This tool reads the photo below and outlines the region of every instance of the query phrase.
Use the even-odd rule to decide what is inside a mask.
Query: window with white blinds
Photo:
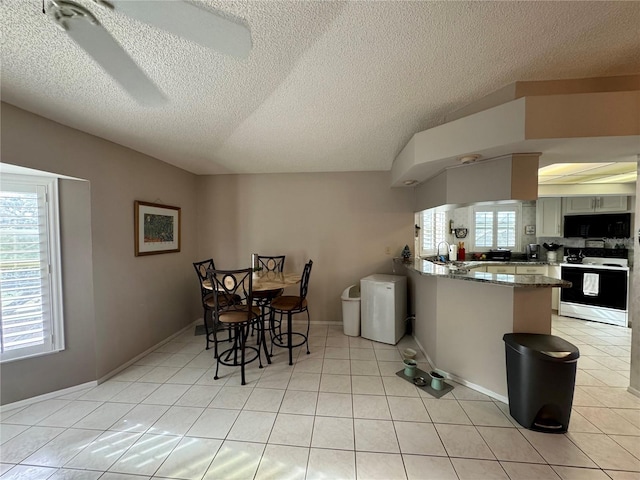
[[[2,174],[0,182],[0,361],[8,361],[58,351],[64,349],[59,244],[57,178]]]
[[[505,205],[503,206],[481,207],[476,207],[473,212],[473,221],[474,229],[473,233],[474,245],[474,249],[479,250],[487,250],[493,248],[504,248],[519,249],[519,238],[517,234],[520,215],[520,207],[517,205]]]
[[[422,233],[421,252],[422,255],[437,255],[437,247],[439,243],[445,240],[446,233],[445,224],[445,213],[432,210],[426,210],[421,213],[421,235]],[[449,253],[443,250],[443,254],[447,255]]]

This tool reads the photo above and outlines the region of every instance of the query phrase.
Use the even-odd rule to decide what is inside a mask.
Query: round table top
[[[288,287],[296,284],[301,281],[301,274],[293,273],[288,273],[270,272],[254,272],[252,279],[252,289],[255,291],[261,291],[276,290]],[[203,286],[208,289],[211,289],[211,282],[207,279],[203,281]]]

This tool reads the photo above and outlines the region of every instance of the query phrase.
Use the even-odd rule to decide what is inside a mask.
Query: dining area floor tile
[[[305,346],[293,348],[291,366],[287,349],[274,347],[270,365],[263,356],[261,369],[257,360],[246,366],[246,385],[242,385],[239,367],[220,366],[217,380],[213,349],[205,350],[205,337],[192,331],[180,334],[98,386],[69,391],[52,398],[0,412],[0,480],[110,480],[327,479],[482,479],[627,480],[640,478],[640,399],[627,391],[631,339],[627,329],[553,315],[553,331],[581,348],[569,433],[547,434],[524,429],[510,415],[507,403],[450,380],[455,389],[438,399],[398,377],[405,348],[416,350],[419,369],[432,370],[414,338],[406,336],[395,346],[344,335],[342,324],[311,325],[308,356]]]

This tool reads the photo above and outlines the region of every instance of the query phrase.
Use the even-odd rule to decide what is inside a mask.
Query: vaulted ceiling
[[[90,10],[169,99],[162,107],[141,107],[42,12],[42,0],[7,0],[0,2],[0,20],[2,27],[2,100],[71,127],[118,143],[198,174],[389,170],[395,157],[414,133],[442,123],[445,115],[514,81],[572,78],[640,73],[640,2],[460,2],[438,1],[411,2],[255,1],[191,1],[194,5],[241,19],[251,30],[253,47],[246,60],[227,56],[98,6],[90,0],[75,0]]]

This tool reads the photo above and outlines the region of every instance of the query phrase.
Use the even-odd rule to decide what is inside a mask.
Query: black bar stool
[[[257,324],[259,335],[264,335],[260,318],[260,308],[253,305],[252,290],[252,268],[237,270],[221,270],[211,269],[208,273],[211,284],[218,294],[214,296],[215,303],[214,316],[219,323],[232,330],[234,334],[234,340],[232,346],[218,355],[214,379],[218,379],[219,364],[241,367],[241,384],[245,386],[245,365],[258,359],[259,363],[259,368],[263,368],[260,352],[260,347],[247,346],[246,342],[251,327]],[[247,349],[250,353],[247,359]]]
[[[310,319],[306,297],[308,290],[309,279],[313,262],[311,260],[305,265],[301,280],[299,296],[292,296],[282,295],[275,298],[271,301],[270,310],[270,325],[272,341],[271,352],[273,352],[273,345],[288,349],[289,353],[289,365],[293,365],[292,358],[292,354],[293,348],[306,344],[307,346],[307,354],[309,354],[308,341]],[[292,315],[304,312],[307,314],[307,323],[306,334],[292,331]],[[274,320],[276,313],[280,315],[280,323],[284,314],[287,313],[287,331],[276,333]],[[293,337],[296,337],[296,343],[293,343]]]

